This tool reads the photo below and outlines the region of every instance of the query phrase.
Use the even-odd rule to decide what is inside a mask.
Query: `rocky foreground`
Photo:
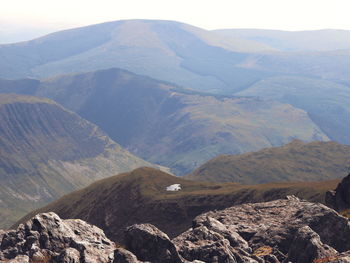
[[[324,205],[307,202],[293,196],[283,199],[264,203],[246,204],[232,207],[219,211],[212,211],[201,215],[193,219],[193,227],[172,240],[164,233],[151,224],[132,225],[125,230],[123,246],[117,245],[106,237],[102,230],[83,221],[73,219],[63,220],[53,213],[39,214],[20,226],[16,230],[0,231],[0,262],[67,263],[91,262],[106,263],[135,263],[139,262],[170,263],[205,262],[212,263],[239,263],[243,262],[254,263],[276,263],[280,262],[305,263],[350,262],[350,225],[348,220]]]

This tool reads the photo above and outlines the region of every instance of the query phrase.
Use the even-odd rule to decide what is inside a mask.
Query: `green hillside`
[[[207,162],[185,177],[187,179],[202,181],[217,182],[234,182],[244,184],[255,184],[271,182],[292,181],[306,182],[309,181],[321,181],[342,178],[347,171],[350,164],[350,146],[344,145],[334,142],[316,142],[306,143],[297,140],[281,147],[266,148],[256,152],[252,152],[239,155],[221,155]]]

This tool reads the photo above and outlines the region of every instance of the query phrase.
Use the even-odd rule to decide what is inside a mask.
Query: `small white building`
[[[174,185],[169,185],[171,186],[166,187],[166,191],[177,191],[181,190],[181,184],[172,184]]]

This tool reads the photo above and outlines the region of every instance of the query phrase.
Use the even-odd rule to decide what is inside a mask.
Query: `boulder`
[[[125,232],[125,238],[124,242],[127,249],[136,255],[139,260],[146,261],[150,261],[154,263],[182,263],[184,262],[178,253],[174,244],[172,243],[167,235],[154,226],[150,224],[136,224],[127,228]]]
[[[136,256],[129,251],[123,248],[117,248],[114,252],[114,259],[113,263],[139,263],[142,262],[138,260]]]
[[[54,213],[49,213],[39,214],[20,226],[15,230],[8,231],[3,234],[0,247],[2,254],[2,260],[16,260],[20,257],[23,263],[27,257],[32,262],[61,262],[73,263],[77,262],[91,263],[95,262],[108,263],[112,262],[115,244],[106,237],[102,230],[81,220],[63,220]]]
[[[350,242],[348,238],[350,234],[350,226],[348,220],[340,215],[335,211],[321,204],[310,203],[291,196],[284,199],[264,203],[246,204],[235,206],[219,211],[213,211],[202,214],[194,219],[192,228],[177,237],[173,241],[182,257],[189,260],[201,260],[207,262],[275,262],[310,263],[321,258],[334,257],[341,258],[341,253],[350,250]]]
[[[337,188],[333,191],[328,191],[326,194],[326,201],[325,199],[327,206],[328,206],[338,211],[341,211],[350,209],[350,174],[349,174],[338,184]]]
[[[294,239],[289,249],[288,255],[285,262],[302,263],[309,263],[314,261],[315,259],[330,258],[336,257],[339,254],[336,250],[322,243],[319,235],[315,232],[308,226],[304,226],[298,230]]]

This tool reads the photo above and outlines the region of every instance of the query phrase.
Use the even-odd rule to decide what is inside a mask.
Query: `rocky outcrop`
[[[264,203],[246,204],[232,207],[219,211],[212,211],[196,217],[191,228],[172,240],[164,233],[151,224],[138,224],[128,227],[125,231],[123,247],[118,247],[106,237],[101,229],[79,220],[63,220],[53,213],[39,214],[24,224],[20,225],[17,230],[5,231],[0,231],[0,262],[62,263],[87,263],[91,262],[112,263],[190,263],[320,263],[331,262],[350,263],[350,225],[348,219],[341,216],[335,211],[323,205],[300,200],[292,195],[287,198]]]
[[[174,244],[170,240],[168,236],[154,226],[150,224],[137,224],[127,228],[125,235],[125,244],[127,249],[131,251],[136,255],[138,259],[146,261],[150,261],[156,263],[182,263],[183,261],[180,257],[178,253]]]
[[[326,204],[334,209],[338,211],[341,211],[350,209],[350,174],[344,178],[343,179],[338,185],[337,188],[333,191],[328,191],[326,194]]]
[[[315,204],[300,200],[294,196],[287,199],[263,203],[247,204],[232,207],[221,211],[209,212],[201,215],[194,219],[192,228],[174,239],[173,242],[177,245],[180,255],[189,260],[199,259],[208,262],[279,262],[310,263],[323,258],[336,258],[341,257],[339,253],[350,250],[350,243],[348,239],[350,232],[350,226],[347,219],[339,215],[333,210],[321,204]]]
[[[52,262],[77,263],[81,262],[88,263],[98,262],[103,263],[111,263],[113,260],[113,254],[115,247],[114,243],[107,238],[102,230],[81,220],[63,220],[53,213],[47,213],[43,214],[39,214],[24,224],[22,224],[15,230],[5,232],[2,238],[1,245],[0,262],[23,262]]]

